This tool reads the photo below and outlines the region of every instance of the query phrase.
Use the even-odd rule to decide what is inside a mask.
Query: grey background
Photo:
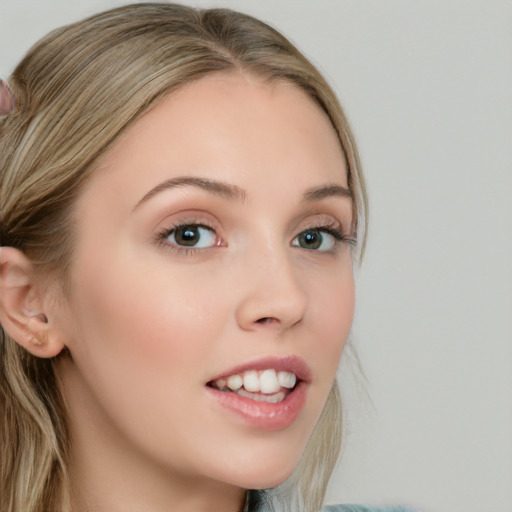
[[[364,367],[368,384],[353,379],[348,364],[341,365],[341,378],[346,397],[346,434],[344,454],[329,490],[329,502],[406,503],[431,512],[512,512],[512,127],[512,2],[508,0],[257,0],[195,0],[187,3],[199,6],[226,6],[252,13],[281,29],[322,69],[336,89],[352,123],[359,144],[368,183],[371,209],[368,248],[362,267],[357,270],[358,302],[353,338]],[[66,0],[0,0],[0,77],[6,77],[29,46],[52,28],[124,2],[109,0],[73,2]]]

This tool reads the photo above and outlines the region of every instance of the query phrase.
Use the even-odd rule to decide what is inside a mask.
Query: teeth
[[[260,392],[260,380],[256,371],[245,371],[243,378],[243,385],[245,389],[250,392]]]
[[[276,393],[271,395],[266,395],[254,393],[247,392],[242,388],[235,393],[245,397],[258,401],[262,401],[270,403],[278,403],[282,401],[286,398],[286,394],[283,392]]]
[[[228,377],[226,384],[227,382],[227,387],[234,391],[235,391],[241,388],[243,384],[243,380],[241,376],[237,374]],[[219,384],[220,384],[217,380],[217,385],[222,389]]]
[[[216,388],[222,390],[229,389],[236,392],[241,391],[248,392],[249,394],[260,393],[267,395],[273,395],[278,392],[281,388],[291,389],[295,386],[297,379],[295,373],[284,371],[277,371],[271,368],[263,371],[250,370],[246,371],[241,374],[235,374],[228,377],[219,379],[213,382]]]
[[[272,394],[277,392],[281,387],[278,380],[275,370],[270,369],[262,372],[259,379],[261,392],[265,394]]]
[[[285,388],[290,389],[294,387],[296,383],[296,377],[294,373],[283,371],[279,371],[277,374],[277,378],[280,385],[280,386]]]

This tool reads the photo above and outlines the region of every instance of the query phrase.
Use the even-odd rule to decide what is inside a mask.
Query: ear
[[[48,288],[44,286],[41,279],[36,279],[36,273],[33,264],[21,251],[10,247],[1,247],[0,252],[0,323],[7,334],[32,354],[39,357],[50,358],[59,354],[64,347],[57,330],[53,326],[47,309],[52,301]]]
[[[0,116],[7,115],[13,112],[16,107],[16,103],[14,95],[8,84],[2,80],[0,80]]]

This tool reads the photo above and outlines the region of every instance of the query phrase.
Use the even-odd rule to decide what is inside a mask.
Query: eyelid
[[[219,246],[219,240],[214,230],[206,226],[197,224],[183,224],[175,227],[170,230],[164,240],[171,245],[183,249],[205,249],[217,246]],[[180,244],[177,239],[178,233],[183,230],[182,235],[187,231],[192,232],[197,232],[199,236],[196,243],[189,245],[185,243]],[[201,232],[205,232],[205,234],[201,234]]]
[[[310,251],[315,252],[333,252],[338,244],[343,241],[344,237],[342,232],[337,230],[332,229],[327,227],[319,227],[317,228],[310,228],[303,230],[293,238],[291,246]],[[326,248],[316,247],[318,248],[310,247],[304,247],[300,245],[299,239],[303,234],[308,233],[317,233],[321,235],[321,241],[325,243],[324,236],[327,235],[331,240],[330,246]]]
[[[191,254],[199,252],[203,253],[217,247],[227,247],[227,243],[219,233],[222,229],[222,224],[208,212],[188,210],[170,215],[160,224],[164,226],[154,234],[154,242],[176,252]],[[335,252],[336,247],[344,243],[354,246],[356,245],[356,238],[350,222],[342,222],[334,215],[330,213],[310,213],[309,213],[297,222],[294,236],[290,242],[290,246],[306,249],[295,243],[299,235],[309,230],[323,232],[335,238],[333,249],[307,249],[313,252]],[[197,226],[211,231],[216,237],[216,243],[206,247],[200,247],[175,244],[166,240],[174,231],[183,226]],[[348,225],[349,229],[344,228]]]
[[[298,222],[296,230],[297,234],[301,233],[308,230],[319,230],[323,229],[329,230],[329,229],[346,234],[345,224],[332,215],[323,213],[319,213],[317,214],[309,215],[303,218]]]
[[[297,232],[292,241],[296,240],[299,235],[307,231],[314,231],[323,232],[328,234],[336,239],[335,247],[331,250],[335,250],[339,244],[346,243],[352,246],[355,246],[357,242],[357,236],[353,231],[351,221],[346,222],[342,222],[336,217],[330,214],[322,213],[310,215],[299,222]],[[320,250],[317,252],[329,252],[329,250],[324,251]],[[300,247],[300,246],[293,244],[294,247]],[[309,249],[307,250],[314,251],[313,249]],[[345,228],[349,225],[349,229]]]
[[[187,210],[176,211],[170,214],[163,216],[158,222],[156,229],[163,232],[166,229],[171,230],[181,226],[190,225],[197,225],[211,230],[217,233],[222,230],[222,226],[215,216],[203,210],[195,210],[191,209]]]
[[[167,249],[179,253],[185,253],[191,255],[198,252],[204,252],[216,247],[225,246],[222,236],[218,234],[222,229],[221,223],[214,217],[207,212],[201,211],[193,211],[189,210],[185,211],[176,212],[168,216],[159,223],[161,227],[157,229],[153,237],[155,243],[162,246]],[[209,230],[216,236],[216,243],[208,247],[183,246],[169,242],[167,238],[179,228],[186,226],[195,226]]]

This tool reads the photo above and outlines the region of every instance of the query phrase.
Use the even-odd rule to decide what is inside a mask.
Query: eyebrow
[[[329,184],[324,186],[316,187],[309,189],[304,193],[303,197],[302,202],[309,202],[318,201],[330,197],[346,197],[352,199],[353,195],[351,190],[345,187],[335,184]]]
[[[147,201],[159,193],[166,190],[180,188],[189,186],[205,190],[212,194],[232,200],[244,201],[246,195],[245,191],[238,186],[224,182],[205,178],[187,176],[174,178],[167,180],[157,185],[144,195],[134,208],[134,210]]]
[[[146,193],[138,203],[134,207],[135,210],[156,195],[166,190],[191,186],[197,188],[204,190],[212,194],[232,200],[244,201],[246,197],[246,192],[238,186],[221,181],[206,178],[185,176],[169,179],[157,185]],[[309,189],[304,193],[301,202],[312,202],[331,197],[343,197],[352,198],[352,193],[350,189],[336,184],[329,184]]]

